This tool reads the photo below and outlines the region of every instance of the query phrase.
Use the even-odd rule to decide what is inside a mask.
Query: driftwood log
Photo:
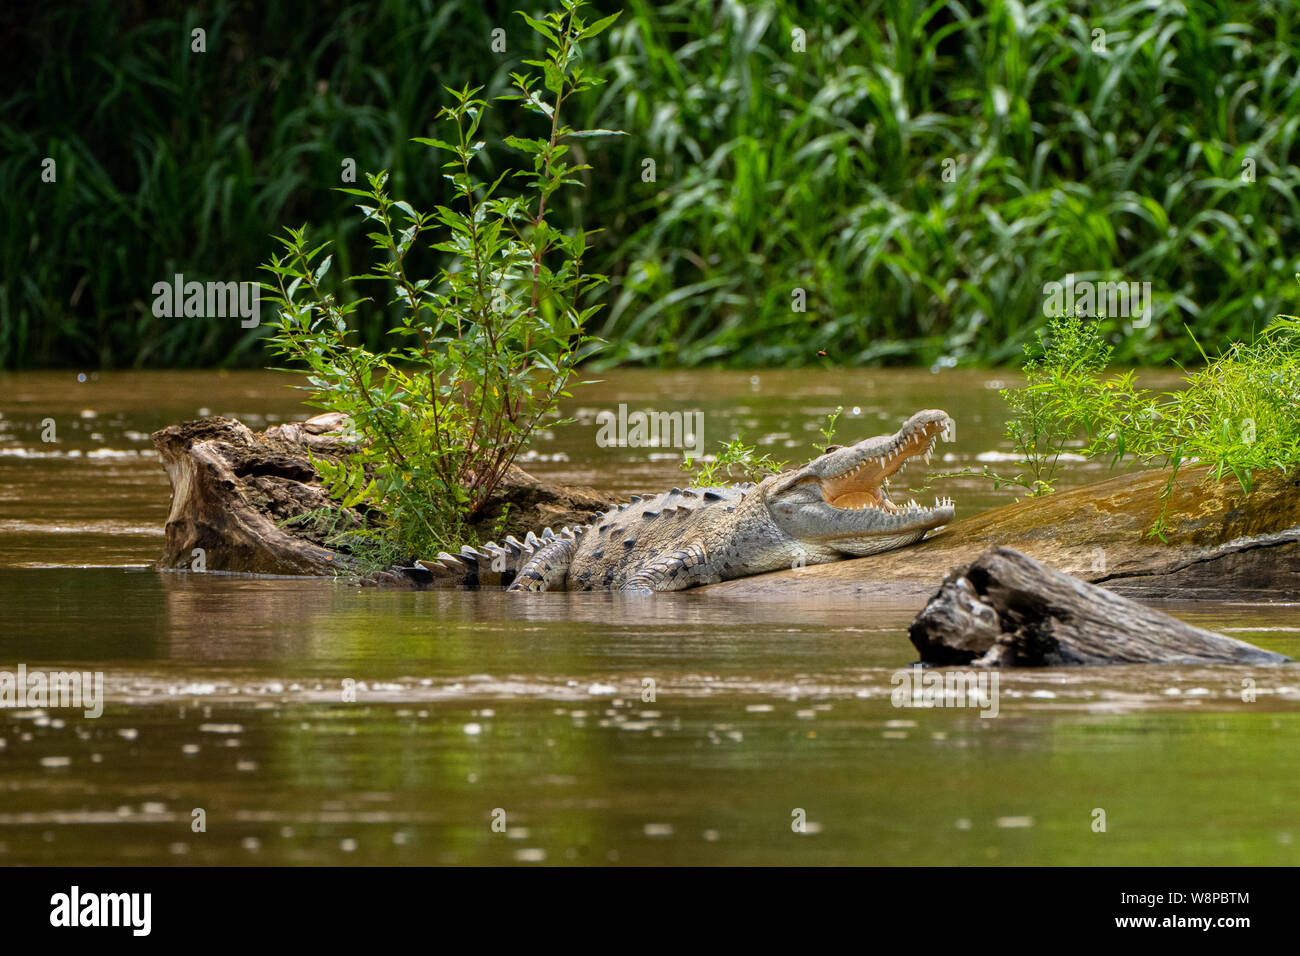
[[[991,547],[970,564],[952,571],[910,626],[909,636],[925,663],[985,666],[1044,666],[1135,663],[1218,663],[1261,664],[1286,662],[1288,658],[1238,640],[1192,626],[1142,604],[1050,568],[1010,547]]]
[[[185,422],[159,430],[151,436],[171,483],[172,497],[159,568],[292,575],[320,575],[357,571],[355,560],[334,544],[340,532],[376,526],[383,516],[366,509],[342,509],[326,495],[310,457],[338,459],[349,454],[352,447],[344,436],[345,416],[333,412],[302,422],[275,426],[257,434],[235,419],[213,417]],[[480,518],[486,528],[520,535],[540,526],[579,523],[611,503],[583,490],[550,486],[512,466]],[[379,573],[374,583],[411,584],[403,575]],[[328,512],[328,520],[311,517]]]

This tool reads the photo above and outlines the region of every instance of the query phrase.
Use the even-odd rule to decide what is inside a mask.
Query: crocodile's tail
[[[522,541],[512,535],[505,538],[504,543],[488,542],[480,548],[465,545],[457,555],[441,551],[434,560],[420,560],[416,563],[429,572],[434,587],[507,587],[514,581],[520,569],[531,560],[536,553],[558,538],[577,538],[589,527],[581,526],[577,528],[564,527],[557,533],[547,526],[539,536],[530,530]]]

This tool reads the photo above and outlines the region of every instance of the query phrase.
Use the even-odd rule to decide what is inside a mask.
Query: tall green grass
[[[1300,67],[1292,2],[921,2],[628,0],[627,12],[596,50],[613,80],[576,104],[575,125],[625,129],[631,136],[586,142],[587,187],[556,213],[571,226],[604,227],[589,264],[612,277],[602,333],[613,344],[605,359],[666,365],[1012,362],[1044,319],[1042,286],[1071,272],[1082,278],[1152,282],[1156,316],[1146,329],[1108,321],[1116,361],[1146,365],[1199,360],[1183,323],[1209,348],[1246,338],[1287,307],[1300,223]],[[438,168],[408,138],[427,134],[448,87],[473,82],[503,93],[520,60],[540,52],[506,4],[322,0],[304,17],[296,5],[216,0],[192,13],[178,4],[146,18],[143,5],[93,1],[74,7],[40,6],[16,23],[19,85],[0,95],[0,186],[8,194],[0,234],[0,365],[264,364],[256,333],[210,320],[158,320],[149,313],[149,286],[177,271],[198,279],[253,279],[279,226],[311,219],[334,240],[343,272],[366,249],[354,212],[336,192],[341,158],[353,156],[362,170],[392,169],[394,189],[422,207],[446,200]],[[489,143],[527,121],[507,108],[492,118]],[[371,308],[361,321],[368,340],[377,344],[391,317]],[[189,29],[208,28],[208,54],[188,54]],[[59,160],[59,185],[39,183],[39,159]],[[507,30],[509,54],[490,52],[490,31]],[[792,51],[793,29],[806,32],[806,52]],[[792,309],[794,289],[805,290],[806,312]],[[642,181],[644,160],[655,160],[655,182]],[[1254,160],[1254,183],[1243,178],[1243,161]]]
[[[1042,285],[1067,273],[1152,281],[1157,315],[1150,327],[1117,340],[1116,360],[1144,364],[1194,358],[1183,322],[1207,339],[1244,337],[1282,310],[1294,267],[1300,90],[1291,5],[1143,2],[1119,4],[991,3],[983,14],[956,3],[843,3],[822,7],[676,4],[655,7],[635,0],[636,15],[615,37],[622,83],[604,94],[625,129],[642,131],[647,152],[669,157],[674,169],[655,192],[626,189],[628,216],[613,229],[627,270],[604,335],[630,339],[625,355],[649,361],[766,363],[845,362],[955,358],[999,362],[1014,359],[1042,316]],[[808,53],[790,53],[791,28],[807,30]],[[807,289],[808,313],[791,309],[793,287]],[[1092,52],[1092,29],[1105,30],[1105,52]],[[1240,177],[1245,158],[1255,158],[1255,183]],[[957,181],[942,181],[949,158]]]

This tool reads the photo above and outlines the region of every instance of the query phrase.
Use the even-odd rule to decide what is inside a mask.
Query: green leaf
[[[375,486],[375,482],[372,480],[363,487],[358,489],[346,497],[342,502],[343,507],[350,508],[355,506],[369,497]],[[358,473],[364,476],[364,472],[358,470]]]
[[[548,143],[544,140],[534,139],[527,139],[515,136],[507,136],[504,141],[507,145],[524,152],[529,153],[539,153],[543,151]]]
[[[457,152],[458,148],[450,143],[438,139],[422,137],[414,137],[410,141],[417,143],[433,147],[442,150],[453,152]]]
[[[516,11],[534,31],[540,34],[552,42],[558,44],[559,41],[556,35],[549,25],[532,17],[523,11]]]
[[[595,37],[605,30],[618,19],[622,11],[620,11],[601,19],[585,27],[582,32],[582,38],[588,38]]]
[[[548,60],[544,65],[544,87],[554,93],[559,94],[563,92],[564,84],[564,74],[556,64]]]

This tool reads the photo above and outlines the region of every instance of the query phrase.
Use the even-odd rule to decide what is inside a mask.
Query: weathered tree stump
[[[375,526],[383,517],[364,508],[341,508],[323,489],[311,457],[337,459],[348,455],[352,447],[344,434],[346,416],[331,412],[300,423],[278,425],[256,434],[238,420],[212,417],[169,426],[151,435],[172,486],[172,502],[165,528],[165,546],[159,568],[292,575],[321,575],[362,570],[347,552],[332,545],[339,532]],[[581,490],[549,486],[512,466],[489,502],[481,521],[489,529],[501,523],[501,534],[522,534],[539,526],[581,523],[593,512],[608,508],[610,502]],[[379,574],[373,582],[411,586],[401,573]],[[328,520],[312,519],[313,514],[329,514]]]
[[[213,417],[181,423],[158,431],[152,437],[172,486],[172,502],[165,528],[165,548],[159,568],[319,576],[351,568],[348,557],[326,546],[308,523],[294,529],[282,523],[331,505],[306,451],[336,457],[343,445],[337,432],[343,416],[320,416],[305,423],[278,427],[258,436],[237,420]],[[363,527],[366,517],[352,509],[343,510],[343,522],[352,527]]]
[[[1238,640],[1192,626],[1156,610],[1050,568],[1011,548],[991,547],[970,564],[952,571],[909,628],[909,636],[925,663],[985,666],[1045,666],[1135,663],[1282,663],[1290,659]]]

